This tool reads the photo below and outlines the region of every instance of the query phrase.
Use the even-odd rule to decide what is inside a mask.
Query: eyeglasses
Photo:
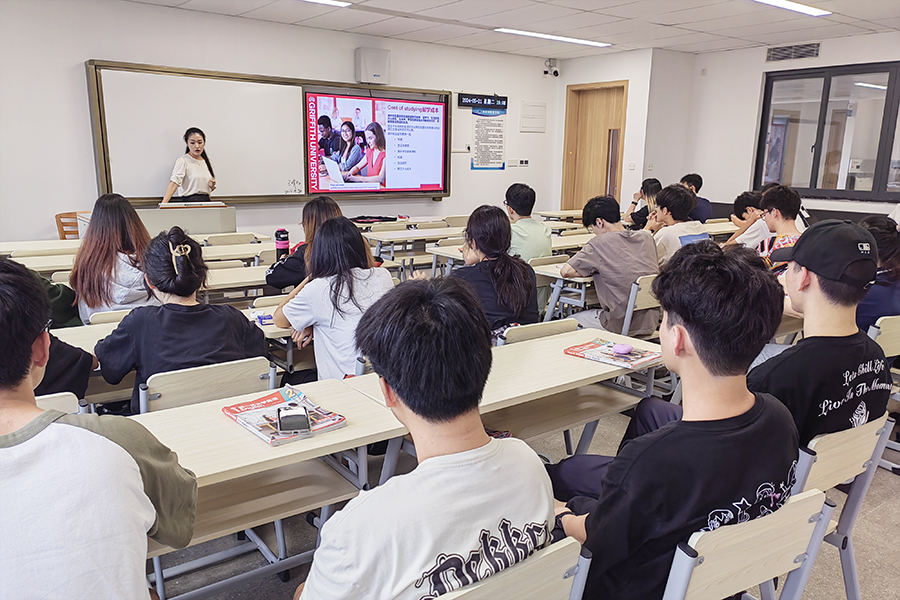
[[[43,331],[49,331],[51,327],[53,321],[52,318],[49,320],[48,321],[43,329]]]

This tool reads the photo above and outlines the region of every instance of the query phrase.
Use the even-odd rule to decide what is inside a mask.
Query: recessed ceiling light
[[[797,12],[815,17],[824,16],[832,14],[831,12],[795,2],[788,0],[753,0],[753,1],[764,4]]]
[[[555,41],[598,47],[606,47],[612,44],[593,41],[541,33],[504,28],[499,28],[492,30],[496,32],[545,39]]]
[[[861,82],[855,82],[854,85],[861,87],[863,87],[881,90],[887,90],[887,86]]]
[[[332,6],[340,8],[348,7],[353,3],[344,1],[337,0],[303,0],[301,1],[312,3],[325,5]]]

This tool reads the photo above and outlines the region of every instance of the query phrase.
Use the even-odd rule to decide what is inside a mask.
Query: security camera
[[[558,61],[555,59],[547,59],[545,62],[544,76],[560,77],[560,71],[558,67]]]
[[[559,77],[560,75],[560,70],[557,68],[555,67],[550,69],[550,74],[555,77]]]

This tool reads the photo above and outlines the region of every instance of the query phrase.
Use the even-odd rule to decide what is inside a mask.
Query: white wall
[[[420,201],[341,202],[345,214],[387,214],[438,215],[467,213],[482,203],[499,204],[508,185],[521,180],[536,188],[539,209],[557,208],[559,203],[558,150],[555,115],[560,112],[557,80],[542,78],[543,59],[340,33],[134,3],[93,0],[1,0],[0,11],[0,240],[55,238],[54,213],[90,209],[97,194],[84,61],[96,59],[345,82],[354,82],[354,49],[359,46],[386,48],[392,51],[392,84],[397,86],[507,95],[510,99],[507,134],[507,156],[530,159],[530,168],[493,172],[470,172],[468,154],[451,155],[451,196],[442,202]],[[273,204],[256,206],[237,205],[238,229],[271,233],[276,227],[289,226],[292,240],[300,239],[300,204]],[[518,117],[521,100],[547,102],[549,119],[547,134],[518,134]],[[471,141],[471,111],[453,108],[453,148],[459,148]],[[632,92],[646,99],[646,89]],[[160,181],[160,196],[167,182]],[[184,102],[214,101],[201,98]]]
[[[643,171],[643,178],[658,178],[663,186],[678,182],[682,176],[694,170],[687,154],[691,132],[691,126],[693,95],[692,79],[696,55],[660,49],[653,50]]]
[[[772,71],[900,60],[900,33],[895,32],[826,40],[822,41],[819,58],[765,63],[766,48],[758,48],[696,55],[693,75],[692,128],[694,134],[689,145],[690,169],[704,175],[703,195],[715,202],[731,203],[738,194],[749,188],[752,182],[765,72]],[[863,212],[889,212],[892,205],[884,203],[866,203],[847,201],[808,200],[803,203],[809,208]],[[701,69],[706,69],[706,75],[701,75]]]

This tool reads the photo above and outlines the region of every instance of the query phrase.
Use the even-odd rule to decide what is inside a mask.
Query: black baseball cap
[[[876,279],[878,257],[875,239],[869,231],[862,227],[849,221],[831,219],[818,222],[805,230],[793,246],[775,250],[769,257],[774,262],[793,261],[823,278],[840,282],[859,288],[866,288]]]

